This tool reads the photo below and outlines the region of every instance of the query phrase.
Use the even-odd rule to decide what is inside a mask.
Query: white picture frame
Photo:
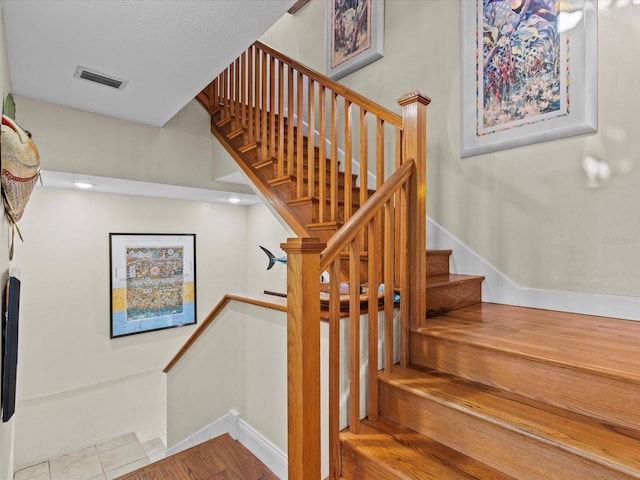
[[[597,0],[560,0],[563,9],[554,17],[545,17],[543,8],[527,15],[526,8],[535,4],[539,8],[542,0],[523,0],[521,10],[514,12],[509,1],[463,0],[461,7],[461,158],[597,131]],[[533,51],[530,33],[540,32]],[[538,74],[543,65],[547,65],[544,78]],[[554,27],[558,35],[544,37]],[[553,51],[555,55],[542,56],[545,51]]]
[[[325,25],[326,29],[325,47],[327,76],[334,80],[341,78],[383,57],[384,29],[384,0],[327,0]]]

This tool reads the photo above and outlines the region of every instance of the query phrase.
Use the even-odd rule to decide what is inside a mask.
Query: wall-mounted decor
[[[384,12],[384,0],[327,0],[326,27],[326,60],[327,76],[333,79],[338,79],[355,71],[383,56]]]
[[[474,0],[461,2],[461,36],[462,56],[461,102],[462,136],[461,156],[465,157],[575,135],[597,131],[597,0]]]
[[[1,162],[2,166],[0,178],[2,189],[2,197],[6,215],[12,228],[12,238],[8,257],[12,260],[13,254],[14,237],[16,230],[22,240],[22,237],[16,223],[21,219],[30,196],[40,174],[40,160],[39,153],[28,131],[22,129],[15,121],[15,105],[12,95],[8,94],[4,102],[0,138]]]
[[[259,246],[260,249],[267,255],[269,263],[268,262],[267,270],[269,270],[274,266],[276,262],[281,262],[279,263],[286,264],[287,262],[287,257],[285,256],[279,257],[275,257],[275,255],[270,251],[264,247],[263,246]]]
[[[2,413],[2,422],[8,422],[15,412],[16,385],[18,354],[18,328],[21,282],[18,274],[16,270],[12,269],[5,288],[5,294],[2,301],[2,317],[0,320],[0,328],[2,333],[1,352],[3,356],[2,369],[2,393],[1,397]]]
[[[111,338],[168,328],[196,324],[196,299],[195,234],[132,234],[110,233],[111,306]]]

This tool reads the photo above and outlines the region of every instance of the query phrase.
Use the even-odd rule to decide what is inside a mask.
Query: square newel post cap
[[[403,107],[412,103],[418,102],[426,106],[431,103],[431,99],[427,96],[415,89],[414,91],[407,93],[400,97],[397,101],[399,105]]]
[[[313,237],[304,237],[300,238],[289,238],[286,243],[280,245],[281,249],[287,253],[321,253],[326,247],[326,243],[321,241],[317,238]]]

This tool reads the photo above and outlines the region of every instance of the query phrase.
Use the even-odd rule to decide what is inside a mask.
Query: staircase
[[[329,433],[330,479],[431,479],[610,480],[640,478],[640,323],[483,303],[481,297],[482,277],[449,273],[450,250],[424,251],[424,204],[425,110],[429,100],[417,93],[401,98],[402,118],[257,42],[196,97],[211,115],[211,130],[274,209],[300,238],[283,245],[289,260],[289,478],[293,480],[319,478],[319,353],[319,323],[308,320],[321,317],[319,273],[330,272],[329,301],[322,306],[330,328]],[[348,337],[350,393],[348,429],[339,424],[339,322],[350,321]],[[400,309],[400,364],[394,362],[392,318],[396,309]],[[361,345],[367,343],[369,354],[366,385],[360,385]],[[359,412],[360,396],[366,396],[367,412],[364,420]],[[368,314],[367,333],[360,332],[360,313]],[[383,338],[382,365],[377,364],[378,339]],[[385,312],[382,330],[378,332],[378,310]],[[349,284],[349,295],[341,295],[340,282]],[[377,294],[378,284],[385,284],[384,294]]]

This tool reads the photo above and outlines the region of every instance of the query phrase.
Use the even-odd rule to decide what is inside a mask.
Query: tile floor
[[[100,444],[96,445],[26,468],[15,473],[14,480],[113,480],[120,476],[161,459],[165,456],[166,449],[161,439],[155,439],[145,443],[140,443],[136,435],[131,433]]]

